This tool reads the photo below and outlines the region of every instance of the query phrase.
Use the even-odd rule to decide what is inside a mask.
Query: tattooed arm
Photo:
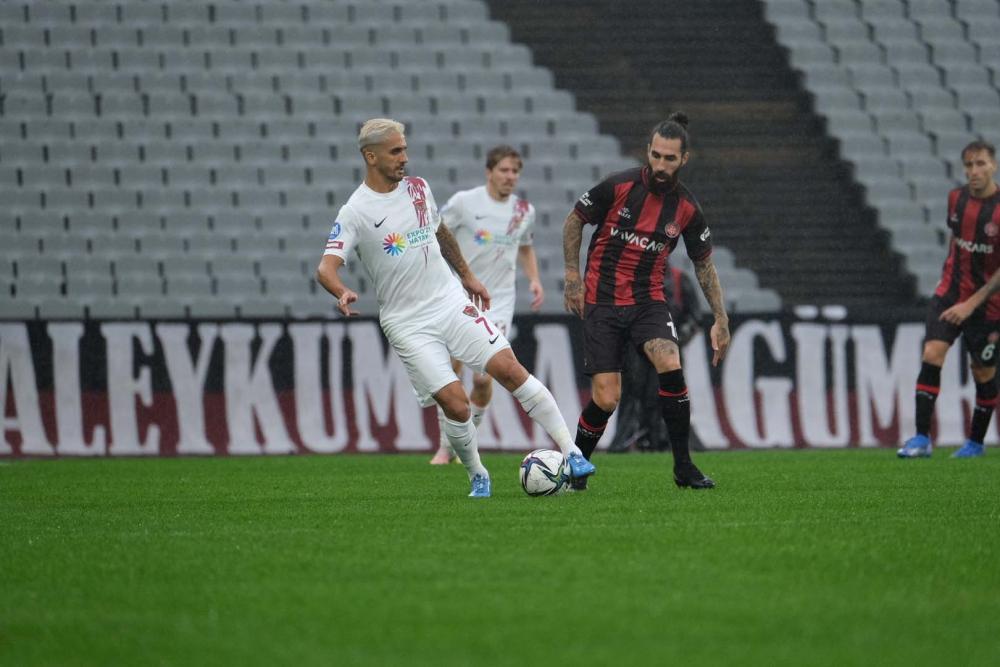
[[[584,297],[579,268],[579,259],[582,236],[583,220],[574,209],[566,219],[563,232],[563,243],[565,266],[565,281],[564,304],[566,310],[574,313],[582,318],[584,313]]]
[[[458,244],[453,235],[446,225],[440,224],[436,233],[442,256],[455,271],[468,294],[471,301],[482,310],[489,310],[491,298],[487,290],[475,277],[472,273],[462,254]]]
[[[715,352],[713,359],[713,365],[717,365],[724,357],[730,341],[730,336],[728,324],[728,316],[725,309],[720,282],[713,262],[710,256],[694,263],[697,280],[711,308],[715,321],[711,331],[712,346]]]

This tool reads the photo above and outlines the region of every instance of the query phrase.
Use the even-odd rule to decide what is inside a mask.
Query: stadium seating
[[[0,215],[5,244],[0,265],[0,317],[139,317],[331,316],[333,303],[312,278],[334,215],[364,176],[354,143],[360,120],[386,114],[405,122],[411,146],[410,172],[428,178],[441,204],[456,190],[480,184],[485,150],[499,142],[512,143],[527,156],[522,191],[538,208],[537,244],[549,312],[561,312],[561,224],[577,195],[606,174],[633,165],[612,137],[598,134],[595,117],[576,111],[572,95],[554,88],[551,72],[533,66],[530,50],[511,41],[507,25],[489,20],[486,4],[480,0],[249,3],[192,1],[82,3],[10,1],[0,6],[0,193],[6,205]],[[747,308],[780,306],[775,294],[755,288],[756,279],[735,267],[730,253],[720,252],[718,261],[724,281],[740,281]],[[349,266],[357,291],[372,296],[364,274]],[[517,308],[524,310],[531,296],[524,294]]]
[[[850,0],[765,0],[765,12],[815,100],[817,111],[827,118],[829,132],[840,141],[842,157],[855,166],[855,176],[867,190],[868,202],[879,211],[880,223],[892,236],[894,247],[904,255],[922,294],[930,294],[936,286],[949,237],[943,207],[949,189],[966,183],[959,153],[972,140],[980,138],[996,143],[1000,136],[1000,3],[995,0]]]

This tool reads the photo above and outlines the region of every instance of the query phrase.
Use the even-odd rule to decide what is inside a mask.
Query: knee
[[[619,385],[615,387],[595,387],[593,396],[593,400],[603,411],[611,413],[616,409],[621,399],[621,389]]]
[[[496,379],[505,389],[512,392],[522,385],[528,379],[529,375],[526,370],[517,360],[512,354],[506,354],[502,353],[497,355],[490,362],[485,369],[489,376]]]
[[[464,393],[460,396],[450,396],[440,401],[439,402],[446,417],[450,420],[463,423],[467,421],[471,418],[471,409],[469,399]]]
[[[478,393],[489,392],[492,390],[493,377],[487,375],[474,374],[473,383],[474,391]]]
[[[978,384],[982,384],[992,382],[995,376],[995,368],[991,367],[982,367],[972,366],[971,371],[974,381]]]
[[[924,363],[940,367],[943,366],[945,358],[949,349],[948,345],[942,342],[938,344],[932,343],[925,344],[922,359]]]

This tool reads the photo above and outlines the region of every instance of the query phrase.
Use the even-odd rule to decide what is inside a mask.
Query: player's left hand
[[[727,321],[717,319],[711,330],[711,340],[714,353],[713,362],[713,366],[718,366],[719,362],[724,358],[730,342],[730,335]]]
[[[961,325],[974,311],[976,307],[974,304],[970,303],[971,299],[956,304],[950,307],[941,314],[939,319],[955,325]]]
[[[545,296],[544,289],[540,282],[534,281],[529,284],[529,289],[534,297],[531,304],[531,311],[538,313],[544,301]]]
[[[482,311],[486,311],[490,309],[491,296],[481,282],[470,274],[462,280],[462,284],[468,294],[471,301]]]

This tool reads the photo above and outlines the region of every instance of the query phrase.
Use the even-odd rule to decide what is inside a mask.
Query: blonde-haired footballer
[[[359,297],[342,282],[338,272],[353,251],[364,264],[378,299],[380,327],[403,363],[418,400],[426,407],[436,402],[445,414],[444,429],[449,442],[469,473],[472,497],[491,496],[490,475],[481,462],[468,397],[450,362],[454,357],[480,373],[487,372],[516,397],[533,420],[545,429],[569,460],[572,477],[585,478],[595,471],[578,450],[550,392],[518,362],[502,332],[496,330],[484,314],[490,307],[491,295],[470,271],[451,232],[440,221],[435,201],[426,180],[405,176],[407,145],[402,125],[389,119],[373,119],[365,123],[359,134],[359,148],[366,163],[366,178],[341,209],[331,231],[317,275],[319,283],[338,299],[337,308],[345,316],[359,315],[351,306]]]

